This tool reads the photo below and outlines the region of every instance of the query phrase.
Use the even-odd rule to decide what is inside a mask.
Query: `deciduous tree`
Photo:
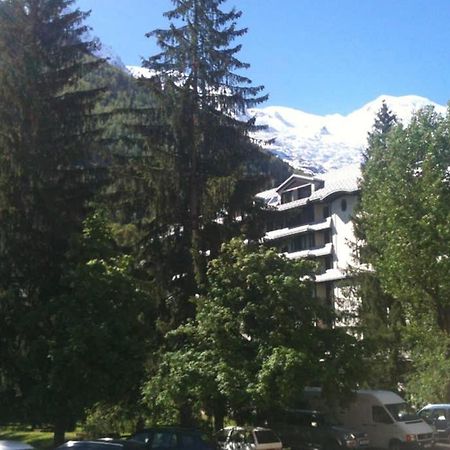
[[[450,288],[447,275],[449,268],[450,229],[448,225],[450,214],[450,195],[449,172],[450,162],[449,117],[441,117],[431,108],[427,108],[414,115],[408,127],[397,126],[387,137],[385,150],[377,158],[369,159],[365,168],[361,205],[367,242],[376,252],[371,253],[369,260],[376,272],[383,291],[400,303],[407,325],[401,330],[415,369],[410,375],[410,388],[416,399],[422,401],[446,400],[448,387],[437,375],[446,367],[450,327],[450,307],[448,303]],[[441,351],[430,354],[431,342],[438,337]],[[426,370],[422,367],[425,360],[429,363]]]
[[[216,428],[222,426],[225,413],[241,423],[255,419],[255,412],[260,419],[267,419],[277,409],[297,405],[305,386],[320,385],[336,396],[354,386],[359,374],[358,346],[356,341],[342,329],[323,328],[316,325],[331,313],[313,297],[313,283],[310,277],[314,269],[309,261],[292,261],[263,246],[247,244],[237,238],[223,246],[221,255],[210,263],[208,271],[208,287],[205,294],[194,299],[197,310],[196,318],[171,333],[172,350],[164,354],[158,375],[148,383],[145,392],[152,409],[159,408],[169,412],[168,405],[176,412],[178,405],[190,401],[195,411],[206,410],[210,416],[214,416]]]

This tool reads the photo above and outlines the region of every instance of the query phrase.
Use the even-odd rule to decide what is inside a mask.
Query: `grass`
[[[24,427],[24,426],[19,427],[13,426],[0,426],[0,440],[18,440],[29,444],[39,450],[48,450],[53,448],[53,432],[49,431],[39,430]],[[76,439],[78,434],[77,432],[66,433],[66,440]]]

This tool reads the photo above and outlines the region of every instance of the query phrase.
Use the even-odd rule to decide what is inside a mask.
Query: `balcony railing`
[[[331,254],[333,250],[333,246],[332,243],[328,243],[323,246],[315,248],[297,251],[296,252],[284,253],[288,259],[299,259],[313,257],[325,256]]]
[[[330,229],[332,224],[331,217],[329,217],[323,221],[299,226],[292,228],[284,228],[267,232],[264,237],[264,241],[270,241],[286,237],[309,232]]]

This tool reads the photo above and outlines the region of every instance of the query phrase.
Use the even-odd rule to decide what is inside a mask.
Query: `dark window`
[[[154,433],[154,436],[151,444],[151,448],[172,448],[177,446],[177,441],[176,434],[172,432],[158,431]]]
[[[199,450],[205,447],[202,440],[201,436],[192,434],[180,433],[179,438],[181,442],[181,447],[185,449]],[[226,441],[225,440],[224,438],[222,442]]]
[[[311,194],[311,185],[305,185],[307,186],[303,186],[297,189],[297,192],[296,199],[300,199],[309,197]]]
[[[323,234],[324,238],[324,242],[326,243],[330,243],[331,241],[331,232],[328,228],[328,230],[324,230]]]
[[[293,192],[291,191],[287,191],[289,192],[283,192],[281,196],[281,203],[283,204],[288,203],[293,201]]]
[[[380,406],[372,406],[372,417],[374,422],[379,423],[388,424],[392,424],[393,422],[384,408]]]
[[[341,202],[341,209],[342,211],[346,211],[347,209],[347,201],[346,199],[342,199]]]
[[[146,432],[142,432],[134,435],[132,437],[133,440],[143,443],[147,443],[149,440],[151,436],[151,433]]]
[[[295,227],[303,225],[314,222],[314,210],[313,206],[309,205],[299,210],[296,210],[295,214],[288,217],[287,223],[288,227]]]
[[[254,444],[255,442],[255,440],[252,432],[248,430],[248,431],[245,432],[244,442],[247,444]]]
[[[422,410],[419,414],[419,416],[423,419],[428,423],[430,423],[432,418],[432,410]]]
[[[323,218],[325,219],[329,217],[330,215],[330,211],[328,206],[324,206],[323,209]]]
[[[333,266],[333,259],[331,255],[327,255],[325,258],[325,270],[328,270],[332,268]]]
[[[258,430],[260,431],[255,431],[256,438],[259,444],[264,444],[268,443],[279,442],[280,440],[275,434],[273,431],[269,430]]]
[[[308,234],[304,234],[296,236],[294,238],[292,245],[292,251],[299,251],[304,250],[311,249],[315,247],[315,241],[313,232]]]
[[[230,440],[231,442],[240,443],[244,442],[244,434],[243,430],[234,430],[230,438]]]
[[[306,427],[304,426],[309,426],[309,425],[311,421],[311,414],[293,411],[288,411],[286,414],[285,421],[287,424],[301,426]]]
[[[326,304],[330,306],[334,305],[333,304],[333,288],[332,283],[328,282],[325,287],[326,293]]]

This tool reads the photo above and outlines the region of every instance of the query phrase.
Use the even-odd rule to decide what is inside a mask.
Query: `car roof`
[[[296,409],[290,408],[292,409],[287,409],[284,411],[289,412],[306,414],[324,414],[324,412],[319,410],[313,409]]]
[[[104,446],[105,448],[110,447],[144,447],[141,443],[124,439],[112,439],[106,438],[108,439],[84,440],[74,440],[68,441],[57,448],[79,447],[88,446]]]
[[[27,450],[34,449],[34,447],[28,444],[21,441],[13,440],[0,440],[0,450],[7,450],[5,449],[12,450]]]
[[[422,410],[425,409],[436,409],[440,408],[445,409],[450,409],[450,404],[446,404],[442,403],[444,404],[429,404],[422,408]]]
[[[201,431],[200,429],[196,428],[185,427],[179,426],[156,426],[154,427],[150,427],[144,428],[135,432],[135,433],[132,434],[136,434],[140,432],[146,432],[155,431],[166,430],[184,432],[189,432],[200,433]]]
[[[252,426],[228,426],[218,431],[242,430],[249,431],[274,431],[271,429],[266,427]]]

